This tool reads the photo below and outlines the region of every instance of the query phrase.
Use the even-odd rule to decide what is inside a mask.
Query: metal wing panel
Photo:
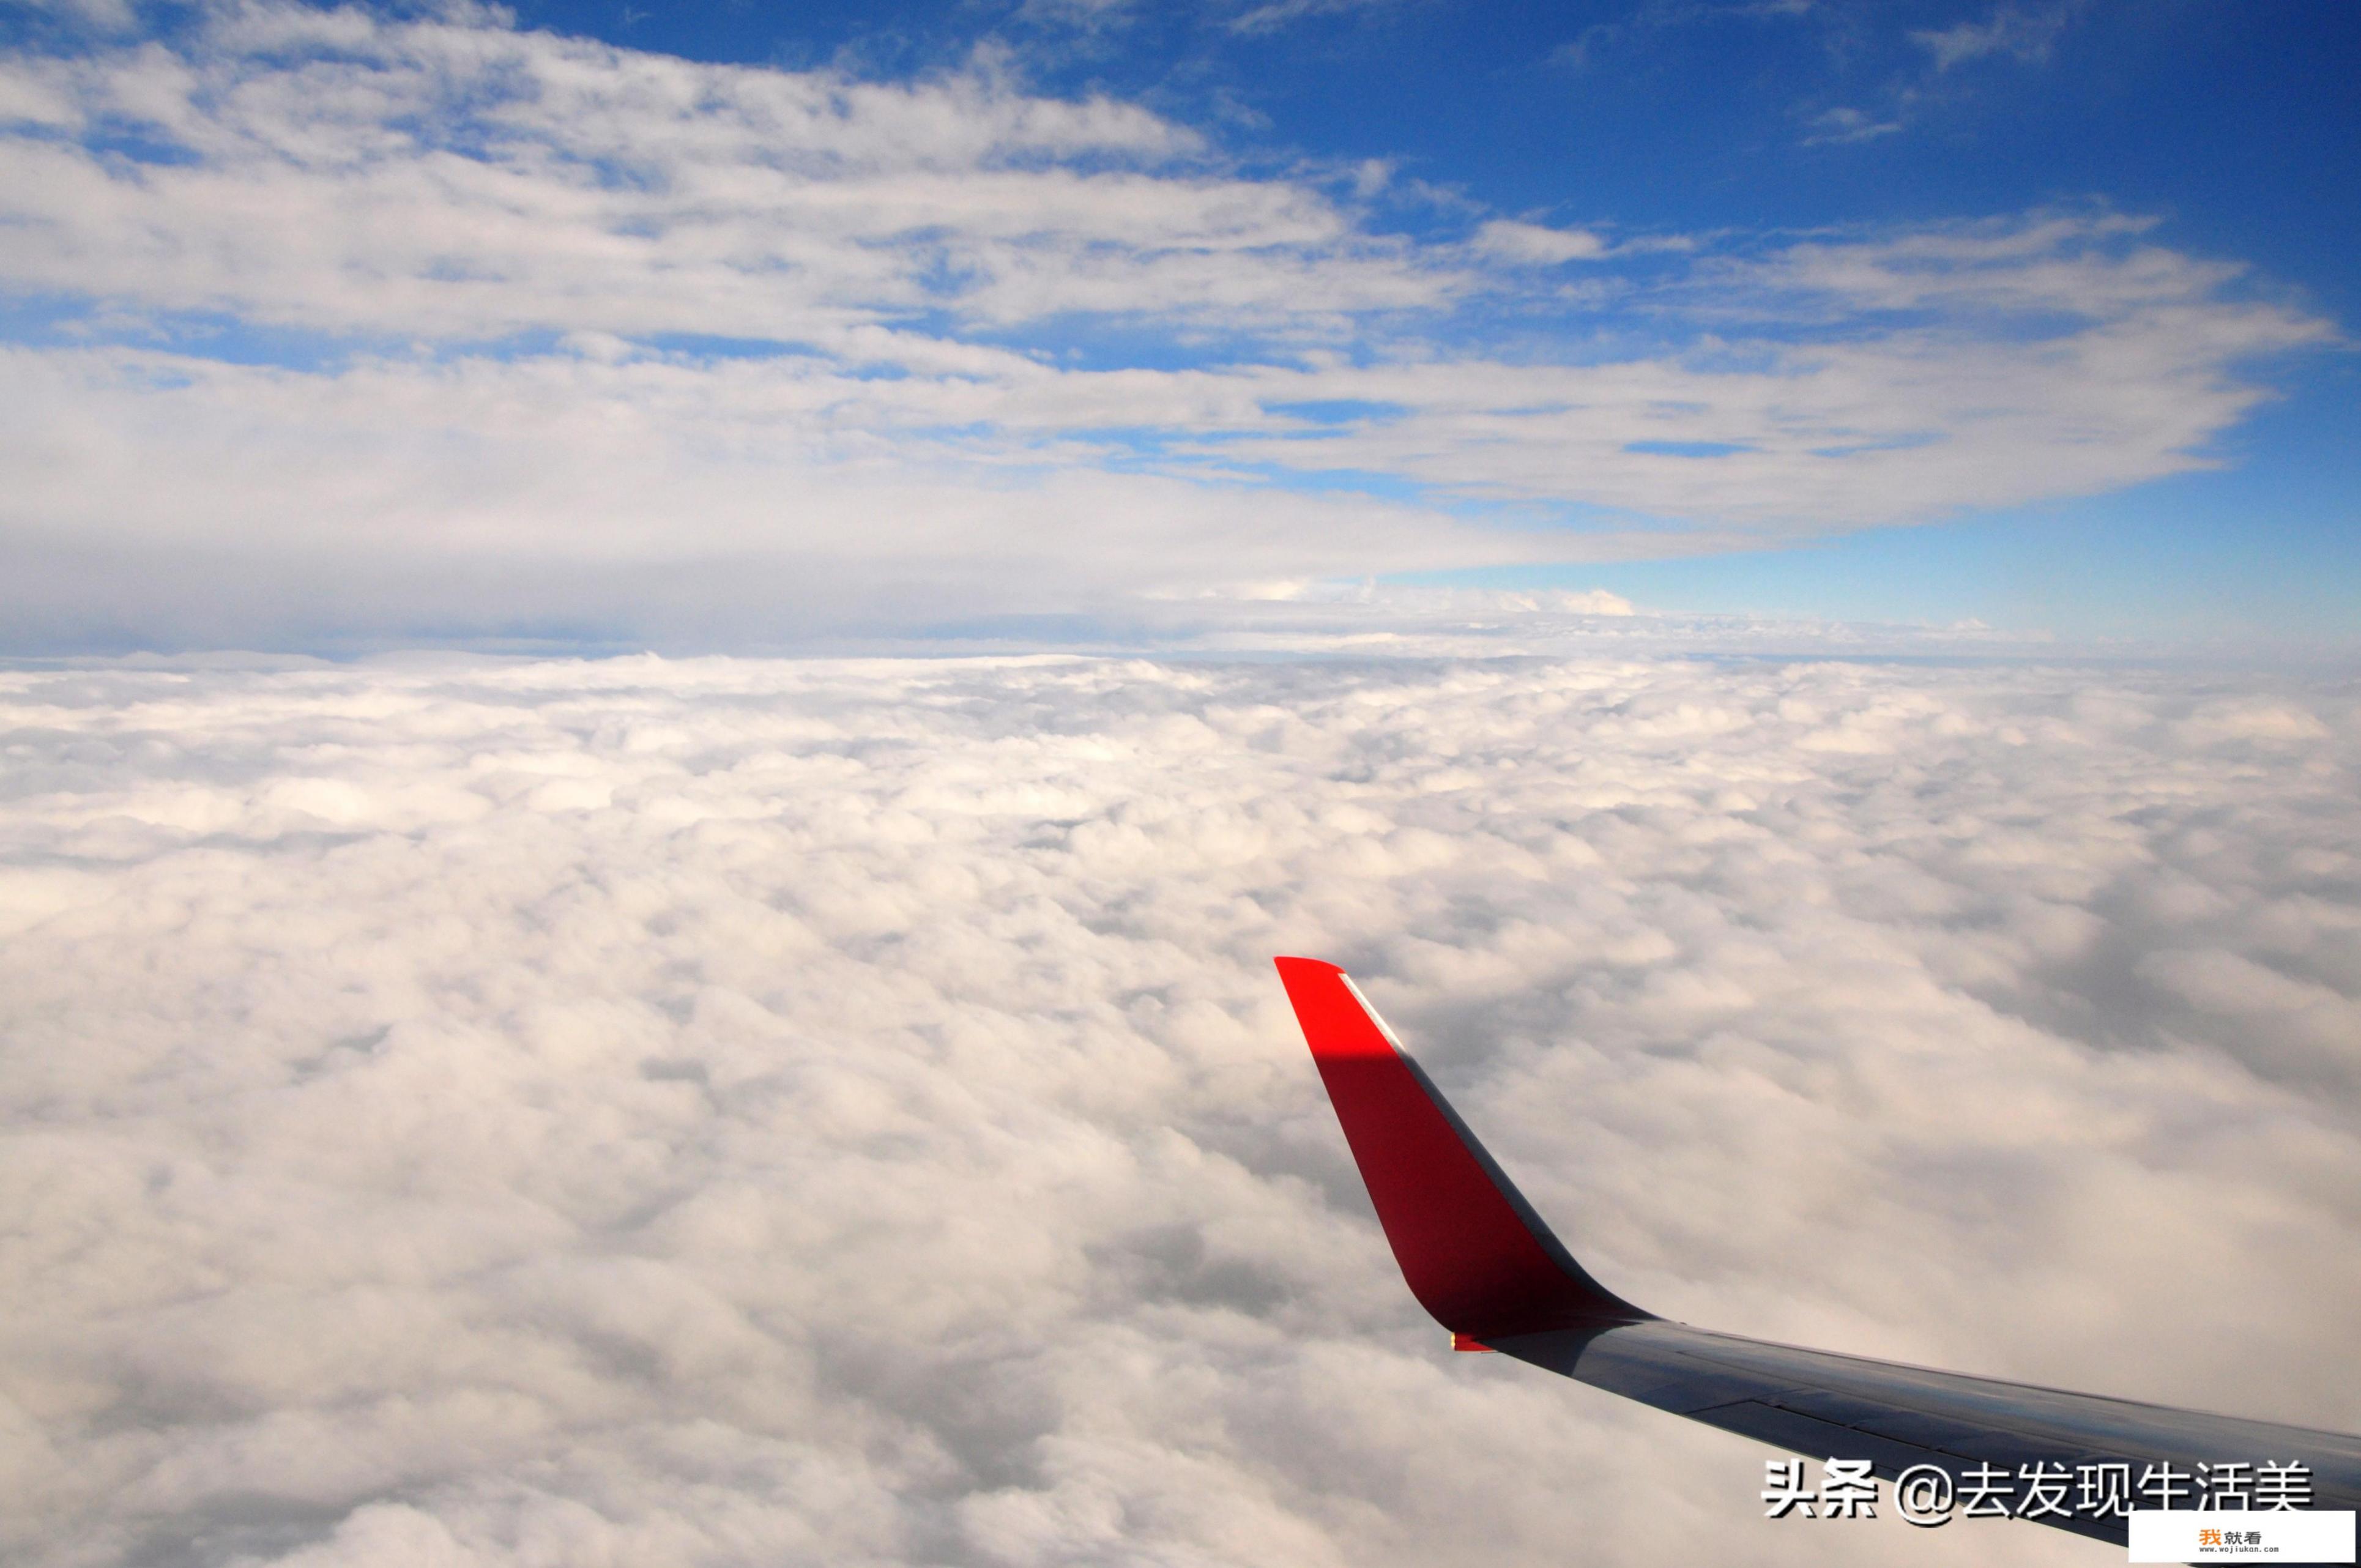
[[[1549,1333],[1493,1340],[1497,1351],[1617,1394],[1806,1456],[1867,1459],[1889,1481],[1910,1464],[1933,1464],[1958,1478],[1973,1464],[1994,1464],[2011,1473],[2033,1464],[2129,1464],[2135,1479],[2149,1464],[2169,1464],[2185,1472],[2224,1462],[2300,1463],[2311,1469],[2314,1508],[2361,1508],[2361,1438],[1785,1346],[1656,1320],[1584,1332]],[[2125,1538],[2122,1521],[2079,1515],[2037,1521],[2119,1542]]]

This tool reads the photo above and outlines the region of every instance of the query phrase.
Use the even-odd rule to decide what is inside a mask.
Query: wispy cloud
[[[1398,0],[1251,0],[1224,22],[1227,28],[1235,33],[1249,36],[1274,32],[1311,17],[1378,10],[1396,4]]]
[[[2047,62],[2057,41],[2081,6],[2069,3],[2035,7],[2003,5],[1982,22],[1962,22],[1942,29],[1913,30],[1909,38],[1930,53],[1937,71],[1947,71],[1963,63],[2000,55],[2027,64]]]
[[[1549,66],[1580,71],[1591,67],[1601,54],[1669,32],[1731,22],[1792,21],[1814,16],[1817,0],[1639,0],[1618,20],[1587,24],[1574,38],[1555,47],[1545,59]]]
[[[1901,132],[1905,128],[1901,118],[1878,118],[1861,110],[1848,106],[1836,106],[1816,114],[1806,121],[1811,132],[1805,138],[1806,145],[1828,143],[1844,144],[1863,142]]]
[[[16,0],[22,10],[48,16],[72,24],[104,32],[126,32],[137,26],[138,16],[132,0]]]
[[[1587,230],[1556,228],[1516,220],[1498,219],[1481,224],[1473,239],[1474,246],[1488,256],[1512,262],[1525,262],[1547,266],[1576,260],[1596,260],[1608,254],[1608,244],[1597,234]]]
[[[1963,20],[1947,27],[1905,29],[1887,35],[1892,47],[1911,55],[1896,63],[1885,49],[1865,48],[1866,17],[1880,17],[1878,7],[1828,16],[1831,59],[1843,61],[1861,54],[1887,61],[1885,78],[1874,87],[1835,85],[1798,105],[1806,146],[1860,145],[1906,131],[1933,114],[1957,113],[1974,99],[1966,73],[1954,75],[1955,69],[1977,60],[2000,58],[2026,66],[2045,65],[2084,6],[2076,0],[2042,5],[2003,5],[1980,20]],[[1827,105],[1830,95],[1855,97],[1857,104]]]
[[[376,637],[498,622],[653,636],[697,603],[715,639],[750,627],[911,627],[973,614],[1088,613],[1235,583],[1716,548],[2110,488],[2204,464],[2210,442],[2267,394],[2250,362],[2330,335],[2323,321],[2239,295],[2236,269],[2169,252],[2103,211],[1780,239],[1643,236],[1435,208],[1410,231],[1379,222],[1395,181],[1242,170],[1200,134],[1131,104],[1031,93],[996,56],[915,82],[699,64],[534,32],[467,10],[418,21],[251,3],[202,14],[181,41],[11,57],[0,70],[15,127],[0,139],[1,280],[40,322],[6,353],[5,554],[15,636],[286,641],[340,620]]]

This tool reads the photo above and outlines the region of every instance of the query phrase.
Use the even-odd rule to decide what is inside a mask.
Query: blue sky
[[[1359,584],[1607,592],[1650,610],[1952,623],[2102,641],[2346,648],[2361,587],[2356,269],[2361,17],[2346,5],[1643,4],[1538,8],[1378,0],[762,7],[745,5],[323,7],[78,1],[12,8],[0,96],[9,400],[0,450],[25,481],[0,517],[15,649],[442,641],[763,648],[1001,626],[1177,636],[1254,622]]]

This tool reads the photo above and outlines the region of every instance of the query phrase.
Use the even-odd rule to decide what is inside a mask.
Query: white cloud
[[[2047,65],[2059,40],[2084,8],[2081,0],[2050,0],[2032,5],[2000,5],[1983,21],[1965,20],[1942,28],[1906,28],[1902,35],[1928,56],[1925,65],[1889,78],[1871,94],[1881,103],[1876,108],[1826,104],[1825,97],[1812,97],[1795,106],[1807,129],[1802,145],[1859,145],[1909,130],[1929,115],[1954,117],[1975,102],[1971,72],[1954,75],[1955,67],[2003,56],[2021,65]],[[1818,15],[1828,26],[1823,38],[1832,59],[1842,60],[1861,45],[1861,22],[1868,13],[1822,7]]]
[[[1037,24],[1070,26],[1093,30],[1128,24],[1133,19],[1132,0],[1024,0],[1015,14],[1017,20]]]
[[[243,646],[535,634],[741,648],[781,641],[766,626],[891,633],[989,614],[1100,617],[1242,583],[1772,545],[1836,531],[2103,491],[2206,465],[2213,442],[2268,395],[2256,359],[2331,338],[2328,323],[2240,294],[2240,269],[2150,244],[2136,221],[2090,211],[1752,242],[1663,235],[1609,247],[1593,231],[1463,214],[1425,237],[1382,231],[1357,203],[1382,196],[1380,163],[1342,186],[1242,170],[1196,132],[1134,104],[1029,93],[997,56],[914,82],[700,63],[527,31],[473,8],[410,20],[255,1],[201,11],[185,38],[0,60],[14,130],[0,136],[0,286],[64,315],[4,353],[0,598],[19,648],[151,641]],[[1518,508],[1513,530],[1467,520]]]
[[[135,27],[137,19],[130,0],[15,0],[16,4],[27,10],[62,16],[84,26],[106,32],[126,32]]]
[[[1257,581],[1691,551],[2104,490],[2204,464],[2203,444],[2265,395],[2229,369],[2244,355],[2319,340],[2322,325],[2269,305],[2211,300],[2228,274],[2152,247],[2112,248],[2111,225],[2061,219],[1864,242],[1818,241],[1703,270],[1690,302],[1721,334],[1677,355],[1589,365],[1331,360],[1154,370],[1069,368],[1004,349],[873,327],[847,331],[840,355],[708,359],[577,336],[575,351],[520,358],[380,356],[330,369],[263,368],[135,347],[16,350],[4,371],[18,392],[0,433],[15,483],[7,507],[18,634],[68,639],[129,620],[152,636],[211,643],[576,625],[614,639],[723,647],[816,630],[903,629],[994,613],[1120,613],[1149,598]],[[1437,510],[1453,499],[1618,508],[1631,521],[1620,532],[1489,531]],[[1747,346],[1749,328],[1775,317],[1817,321],[1842,342]],[[2013,340],[1982,333],[2068,313],[2080,326]],[[1357,495],[1352,475],[1393,476],[1411,499]],[[1667,540],[1649,516],[1692,520],[1688,535]],[[1296,488],[1331,473],[1349,482],[1323,494]]]
[[[1482,224],[1474,239],[1478,250],[1509,261],[1548,266],[1604,257],[1607,247],[1598,235],[1587,231],[1560,229],[1502,218]]]
[[[2048,60],[2057,40],[2081,7],[2077,4],[2063,4],[2030,9],[2006,4],[1996,8],[1985,22],[1961,22],[1945,29],[1913,30],[1908,37],[1930,53],[1938,71],[1946,71],[1962,63],[2003,54],[2025,64],[2044,63]]]
[[[462,19],[395,23],[352,12],[253,5],[225,10],[185,53],[138,47],[73,60],[16,60],[6,74],[62,104],[43,116],[51,131],[95,140],[115,126],[170,141],[178,159],[134,163],[77,140],[20,136],[5,142],[14,286],[124,297],[153,309],[231,311],[250,321],[332,331],[489,338],[537,326],[832,342],[850,325],[938,308],[983,324],[1075,310],[1250,314],[1432,304],[1450,282],[1352,229],[1341,213],[1303,186],[1224,176],[1202,163],[1195,134],[1133,105],[1027,95],[991,66],[908,85],[859,82],[834,74],[708,65]]]
[[[1809,120],[1811,134],[1805,138],[1806,146],[1827,143],[1845,144],[1861,143],[1900,132],[1904,126],[1899,119],[1880,119],[1856,107],[1838,105],[1812,115]]]
[[[1225,25],[1233,32],[1248,36],[1274,33],[1311,17],[1380,9],[1391,5],[1394,0],[1248,0]]]
[[[2348,1349],[2361,1146],[2349,1020],[2361,988],[2361,715],[2347,686],[2149,671],[1627,660],[1485,663],[653,661],[153,663],[2,674],[0,1179],[16,1196],[0,1266],[0,1552],[32,1568],[134,1563],[1562,1563],[1570,1539],[1593,1561],[1891,1562],[1900,1525],[1801,1531],[1761,1521],[1755,1448],[1490,1357],[1451,1357],[1397,1281],[1266,960],[1295,949],[1346,960],[1587,1261],[1635,1299],[1688,1320],[1804,1342],[2351,1430],[2361,1419]],[[1907,1543],[1928,1562],[1987,1560],[1998,1538],[1956,1527]],[[2080,1543],[2000,1525],[2014,1562],[2081,1562]]]

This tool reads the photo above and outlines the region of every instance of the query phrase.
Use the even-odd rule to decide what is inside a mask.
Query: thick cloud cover
[[[1601,1277],[1670,1315],[1775,1337],[2348,1429],[2361,1425],[2351,1330],[2361,1216],[2361,706],[2352,686],[2078,669],[1680,661],[1430,663],[666,663],[41,669],[5,675],[0,940],[0,1552],[23,1564],[1438,1563],[1893,1561],[1903,1527],[1761,1521],[1760,1450],[1490,1357],[1449,1355],[1396,1278],[1266,959],[1302,950],[1346,961]],[[1914,1561],[2096,1562],[2104,1549],[2010,1525],[1913,1535]]]

